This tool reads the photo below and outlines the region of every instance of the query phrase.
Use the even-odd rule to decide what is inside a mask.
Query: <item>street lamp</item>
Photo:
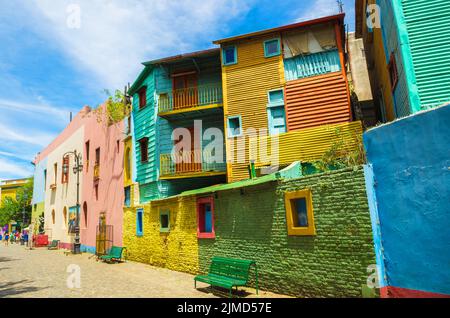
[[[69,157],[73,153],[75,160],[75,164],[73,168],[73,173],[77,175],[77,185],[76,214],[77,212],[74,230],[75,232],[75,241],[73,247],[73,254],[81,254],[80,245],[80,237],[79,216],[80,210],[79,196],[80,174],[83,170],[82,157],[81,153],[77,153],[75,149],[74,151],[70,151],[65,153],[63,158]],[[69,174],[69,166],[68,161],[64,161],[63,168],[63,174]]]

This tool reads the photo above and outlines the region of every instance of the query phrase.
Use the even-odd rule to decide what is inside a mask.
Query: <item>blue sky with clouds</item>
[[[162,0],[57,0],[14,0],[0,0],[0,130],[0,180],[30,176],[33,172],[32,161],[36,153],[43,149],[68,124],[70,112],[76,113],[85,105],[96,106],[105,99],[104,89],[122,88],[127,82],[133,82],[142,67],[140,63],[144,61],[212,47],[212,40],[337,13],[338,7],[335,0],[207,0],[203,1],[193,0],[176,1]],[[67,11],[70,4],[77,4],[81,10],[81,24],[79,29],[68,28],[67,20],[71,12]],[[344,0],[344,9],[347,15],[346,20],[350,30],[354,30],[354,0]]]

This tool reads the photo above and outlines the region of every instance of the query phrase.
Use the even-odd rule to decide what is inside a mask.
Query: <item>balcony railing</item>
[[[170,93],[164,94],[160,94],[158,99],[159,113],[162,113],[189,108],[199,107],[207,105],[220,104],[222,103],[222,88],[220,84],[216,85],[206,85],[174,90]]]
[[[99,164],[95,164],[94,169],[94,181],[98,181],[100,178],[100,166]]]
[[[221,163],[213,162],[212,156],[208,154],[202,153],[202,150],[196,150],[194,151],[186,151],[172,156],[172,154],[161,154],[160,161],[161,177],[180,176],[194,174],[200,174],[210,172],[226,172],[226,162]]]

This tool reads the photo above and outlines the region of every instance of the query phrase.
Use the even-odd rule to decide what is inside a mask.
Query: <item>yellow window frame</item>
[[[285,205],[287,225],[288,235],[291,236],[316,236],[316,231],[314,221],[313,205],[312,200],[312,194],[311,190],[307,189],[306,190],[302,190],[290,192],[285,192]],[[292,200],[304,198],[306,199],[308,227],[298,227],[294,226],[294,224]]]

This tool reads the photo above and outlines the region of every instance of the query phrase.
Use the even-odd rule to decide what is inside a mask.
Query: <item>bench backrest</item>
[[[52,241],[51,245],[53,246],[57,246],[59,242],[59,240],[52,240]]]
[[[210,266],[209,274],[212,274],[248,281],[250,269],[251,265],[255,264],[255,261],[234,259],[219,257],[213,257],[212,262]]]
[[[122,255],[123,247],[112,246],[111,251],[110,249],[109,255],[113,257],[114,258],[120,259]]]

